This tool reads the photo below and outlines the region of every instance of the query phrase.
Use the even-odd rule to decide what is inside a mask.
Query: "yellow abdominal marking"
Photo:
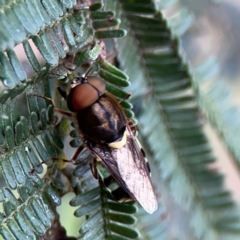
[[[122,199],[118,200],[118,202],[122,203],[126,202],[124,203],[129,202],[133,202],[133,199],[125,198],[120,198]]]
[[[109,147],[118,149],[119,148],[123,147],[126,143],[127,139],[126,131],[125,131],[121,140],[117,142],[113,142],[108,144]]]

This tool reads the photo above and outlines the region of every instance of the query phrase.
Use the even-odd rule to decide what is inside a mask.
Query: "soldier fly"
[[[131,120],[127,118],[120,104],[113,95],[106,91],[105,81],[97,77],[89,76],[87,77],[77,77],[71,82],[69,94],[63,88],[58,87],[59,93],[67,102],[68,109],[72,112],[67,112],[63,110],[55,108],[56,111],[69,117],[73,117],[77,123],[77,128],[84,141],[85,145],[95,157],[97,161],[92,166],[92,171],[95,178],[100,177],[108,190],[110,190],[114,198],[118,201],[123,201],[134,200],[145,209],[148,213],[152,213],[157,210],[157,200],[152,185],[150,176],[151,174],[149,164],[146,158],[145,153],[135,135],[136,129],[132,124]],[[71,162],[75,163],[76,158],[82,151],[85,148],[81,145],[76,151],[70,160],[60,159],[66,162]],[[99,164],[106,168],[111,175],[109,178],[103,175]],[[35,94],[31,94],[51,101],[54,106],[52,99]],[[112,178],[118,183],[120,187],[113,184]],[[51,158],[54,160],[60,160],[57,158]]]
[[[152,213],[157,210],[157,200],[152,185],[150,177],[150,168],[145,155],[144,151],[135,136],[134,130],[126,116],[121,106],[115,97],[105,90],[105,82],[97,77],[90,76],[86,77],[78,77],[73,80],[71,84],[71,88],[68,94],[65,90],[59,87],[58,90],[62,97],[66,99],[68,108],[71,112],[75,113],[75,117],[80,134],[83,138],[86,146],[96,158],[97,162],[102,164],[121,187],[117,194],[112,193],[115,198],[120,201],[124,199],[132,199],[144,208],[147,212]],[[81,149],[76,151],[72,160],[81,152]]]

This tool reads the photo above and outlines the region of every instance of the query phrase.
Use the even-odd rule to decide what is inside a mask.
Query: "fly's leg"
[[[50,102],[53,107],[55,111],[65,116],[69,117],[73,117],[73,114],[71,112],[63,110],[63,109],[56,108],[54,103],[52,99],[48,97],[37,94],[31,93],[27,96],[33,97],[35,96],[46,100],[49,101],[50,101]]]
[[[96,158],[94,158],[92,163],[90,163],[90,167],[92,174],[95,178],[96,179],[98,179],[98,174],[96,164],[97,161]]]
[[[53,106],[54,110],[55,111],[65,116],[69,117],[73,117],[73,115],[71,112],[63,110],[63,109],[56,108],[54,103],[52,99],[48,97],[37,94],[31,93],[30,92],[29,97],[33,97],[35,96],[44,99],[48,101],[50,101],[51,105]],[[52,161],[61,161],[76,164],[76,160],[78,156],[82,151],[84,148],[84,146],[82,145],[80,146],[79,146],[74,154],[70,160],[66,159],[58,158],[51,158]],[[33,169],[28,173],[32,175],[38,167],[39,167],[43,164],[49,161],[49,158],[48,160],[44,160],[33,168]],[[66,97],[67,95],[64,89],[60,88],[58,88],[60,94],[66,101]]]
[[[78,163],[77,162],[76,160],[79,154],[81,154],[82,150],[83,151],[85,147],[82,143],[77,149],[73,155],[70,160],[66,161],[69,162],[70,162],[74,164],[74,165]]]
[[[79,146],[74,154],[73,154],[72,158],[68,160],[69,159],[55,158],[54,157],[50,159],[53,161],[60,161],[70,163],[76,164],[76,160],[79,154],[83,151],[84,147],[82,144],[81,146]],[[31,175],[33,175],[37,168],[41,166],[41,165],[47,163],[45,162],[49,161],[49,158],[48,160],[44,160],[40,163],[35,166],[29,173]]]

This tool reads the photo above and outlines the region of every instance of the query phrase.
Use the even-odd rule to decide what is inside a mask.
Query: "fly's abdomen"
[[[118,184],[107,170],[100,162],[96,162],[96,166],[98,174],[98,175],[104,184],[104,185],[106,189],[114,198],[116,200],[120,202],[127,201],[133,201],[133,200],[126,191],[123,190]]]

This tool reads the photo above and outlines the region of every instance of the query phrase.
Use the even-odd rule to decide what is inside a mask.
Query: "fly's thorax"
[[[98,144],[108,144],[116,141],[120,141],[123,137],[126,127],[127,121],[122,109],[118,105],[115,100],[112,99],[112,97],[105,93],[98,100],[88,107],[76,112],[77,116],[77,120],[80,131],[83,135],[86,140],[89,140]]]

